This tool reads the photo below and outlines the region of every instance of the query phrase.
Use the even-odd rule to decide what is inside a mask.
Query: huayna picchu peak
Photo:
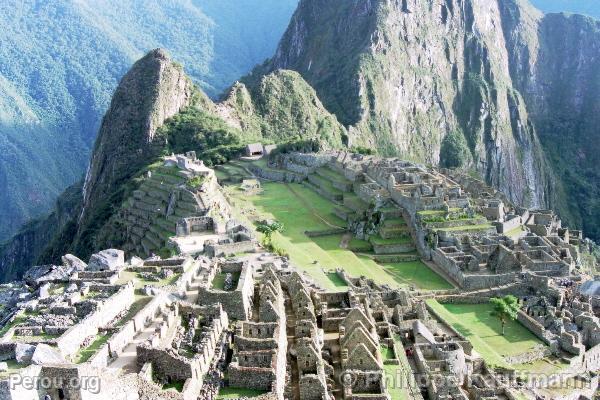
[[[600,247],[593,241],[600,239],[600,129],[600,22],[589,16],[540,12],[525,0],[301,0],[273,55],[216,97],[211,97],[167,49],[155,48],[139,59],[121,79],[99,128],[86,176],[60,196],[51,214],[26,225],[13,239],[0,246],[1,297],[0,318],[0,399],[137,399],[384,400],[591,399],[597,393],[600,374]],[[71,376],[98,378],[99,387],[74,386],[62,380],[32,390],[21,382],[30,375],[38,379]]]

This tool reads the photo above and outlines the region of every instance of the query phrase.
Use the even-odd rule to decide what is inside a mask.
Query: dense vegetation
[[[255,65],[271,55],[296,5],[297,0],[179,0],[167,2],[150,2],[138,0],[58,1],[48,2],[7,0],[0,3],[0,21],[3,27],[0,34],[0,159],[0,242],[16,231],[24,221],[49,209],[53,201],[65,187],[81,178],[85,170],[102,115],[106,109],[117,83],[133,62],[151,48],[164,47],[185,66],[186,70],[210,96],[215,96]]]
[[[242,138],[242,132],[226,124],[221,118],[195,107],[189,107],[170,119],[159,131],[159,134],[164,136],[168,145],[165,150],[166,153],[173,153],[180,154],[192,150],[196,151],[198,156],[209,166],[220,164],[240,155],[246,143]]]

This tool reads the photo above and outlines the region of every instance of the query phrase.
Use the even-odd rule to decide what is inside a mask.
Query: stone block
[[[18,343],[15,348],[15,358],[18,363],[27,363],[31,361],[33,355],[35,350],[35,346],[27,344],[24,344]]]
[[[88,270],[93,271],[114,271],[125,264],[124,256],[124,252],[122,250],[112,249],[108,249],[100,252],[91,256],[90,261],[88,265]]]
[[[65,363],[65,361],[58,351],[46,344],[41,343],[38,344],[33,353],[31,360],[32,363],[37,365],[52,364],[60,364]]]

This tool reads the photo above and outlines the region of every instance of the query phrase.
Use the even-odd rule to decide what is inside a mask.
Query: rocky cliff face
[[[510,58],[511,74],[518,89],[523,95],[531,119],[545,151],[558,178],[558,185],[551,199],[551,205],[558,209],[570,225],[583,228],[585,233],[596,239],[600,239],[600,173],[597,166],[600,161],[600,50],[600,22],[591,18],[578,15],[550,14],[543,16],[534,13],[523,3],[505,2],[503,6],[503,21]]]
[[[464,167],[477,171],[491,183],[505,191],[514,201],[531,206],[546,205],[550,178],[536,133],[530,122],[524,100],[515,87],[510,71],[508,50],[502,23],[502,11],[498,0],[392,1],[380,0],[327,1],[321,0],[303,0],[268,69],[285,68],[297,70],[315,87],[324,104],[350,128],[350,142],[375,146],[384,154],[393,154],[430,163]]]

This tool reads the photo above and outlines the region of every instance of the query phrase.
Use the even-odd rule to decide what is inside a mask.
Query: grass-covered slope
[[[22,223],[51,209],[54,199],[69,185],[81,179],[85,171],[102,116],[120,79],[136,59],[152,48],[161,47],[168,49],[186,68],[191,77],[211,96],[216,96],[255,65],[271,55],[296,5],[298,0],[182,0],[163,2],[132,0],[35,1],[7,0],[0,4],[0,131],[0,221],[0,243],[16,232]]]

